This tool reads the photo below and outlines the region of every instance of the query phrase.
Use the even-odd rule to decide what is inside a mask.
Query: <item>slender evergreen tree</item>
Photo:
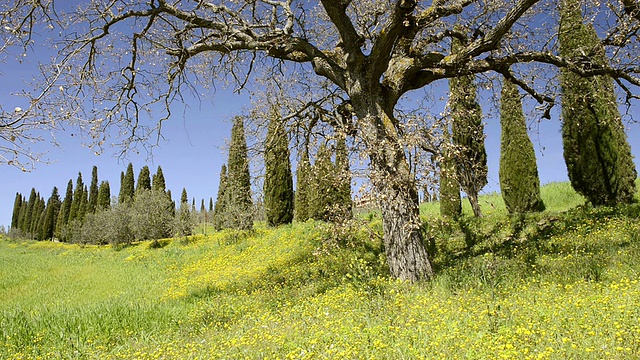
[[[223,164],[221,168],[220,175],[218,190],[217,196],[213,212],[213,223],[214,229],[219,230],[223,230],[226,226],[226,219],[225,214],[226,210],[227,194],[226,190],[227,184],[227,169],[226,164]]]
[[[81,172],[78,175],[76,182],[70,209],[69,218],[67,224],[71,224],[76,219],[80,220],[81,218],[80,216],[81,206],[83,199],[84,185]]]
[[[188,206],[188,195],[186,189],[187,188],[183,188],[181,194],[181,199],[180,203],[182,207],[184,203],[185,206]]]
[[[585,197],[594,205],[610,205],[632,202],[636,189],[634,182],[637,174],[618,108],[613,81],[605,76],[583,77],[563,68],[561,72],[562,104],[562,133],[565,159],[569,178],[574,189]],[[559,33],[560,55],[582,67],[606,65],[607,59],[605,51],[592,24],[584,24],[580,6],[581,2],[577,0],[562,0],[560,11],[560,29]]]
[[[311,167],[308,149],[305,148],[298,161],[296,173],[296,187],[295,196],[294,217],[297,222],[304,222],[311,218],[311,210],[310,208],[312,184]]]
[[[214,208],[214,205],[212,197],[210,197],[209,202],[209,212],[213,212]]]
[[[55,231],[54,236],[62,240],[62,241],[66,241],[64,235],[64,231],[65,227],[69,224],[69,219],[71,210],[71,206],[73,201],[73,184],[72,180],[69,180],[66,190],[64,198],[60,208],[60,213],[58,217]]]
[[[330,149],[326,144],[322,144],[318,149],[312,169],[313,178],[312,182],[310,208],[310,217],[317,220],[327,221],[331,221],[336,201],[337,192],[335,186],[335,167],[331,160],[332,153]]]
[[[22,195],[18,192],[17,192],[14,200],[14,204],[12,213],[11,228],[14,229],[18,229],[19,220],[21,205],[22,207]]]
[[[35,217],[35,209],[39,196],[34,188],[32,188],[27,203],[26,212],[21,221],[21,230],[26,234],[31,234],[31,226],[33,222],[33,218]]]
[[[57,218],[60,212],[61,200],[58,191],[57,187],[54,187],[51,195],[47,202],[46,207],[46,213],[42,230],[42,234],[41,238],[44,240],[51,239],[54,237],[54,233],[56,226],[57,222]]]
[[[161,191],[166,192],[166,185],[165,180],[161,166],[158,166],[157,170],[153,177],[153,181],[152,186],[153,189]]]
[[[230,227],[235,229],[244,230],[250,230],[253,226],[253,222],[250,172],[243,119],[240,117],[236,117],[233,124],[229,152],[229,157],[227,165],[227,190],[229,197],[226,207],[226,213],[230,222]]]
[[[275,111],[269,123],[266,140],[265,149],[265,164],[266,170],[264,184],[264,201],[267,224],[271,226],[276,226],[291,223],[293,219],[294,205],[294,198],[293,181],[291,169],[290,154],[288,146],[288,136],[283,123]]]
[[[346,142],[346,135],[342,132],[336,142],[335,169],[337,188],[336,204],[337,216],[336,220],[340,221],[347,220],[352,218],[352,212],[353,204],[351,190],[351,173],[348,148]]]
[[[501,194],[507,209],[511,213],[523,213],[544,210],[544,205],[540,196],[539,178],[533,144],[528,136],[526,123],[519,91],[511,81],[505,79],[501,94],[500,112],[501,134],[500,164],[499,173]]]
[[[92,171],[92,179],[90,184],[88,198],[87,213],[94,213],[96,209],[98,201],[98,193],[99,189],[98,184],[98,173],[97,166],[93,166]]]
[[[151,183],[150,172],[149,168],[146,165],[141,168],[138,178],[136,187],[136,191],[140,191],[142,189],[150,190],[151,188]]]
[[[97,209],[100,210],[110,209],[111,199],[110,186],[108,181],[102,181],[100,184],[99,188],[98,197]]]
[[[451,143],[451,137],[448,128],[444,128],[443,132],[444,144],[442,148],[442,153],[440,161],[440,176],[439,180],[440,202],[440,214],[444,217],[449,217],[455,219],[462,215],[462,208],[459,182],[457,177],[455,153]]]
[[[38,195],[34,209],[34,213],[32,215],[32,220],[29,233],[31,234],[31,238],[37,240],[42,240],[41,236],[43,232],[46,204],[45,200],[38,194]]]
[[[129,163],[124,176],[121,180],[120,194],[118,199],[119,203],[130,203],[133,199],[135,188],[134,170],[132,163]]]
[[[474,76],[470,75],[463,75],[458,77],[450,79],[450,104],[452,115],[452,137],[455,150],[458,180],[462,189],[467,195],[475,216],[481,216],[481,211],[478,200],[479,191],[487,184],[487,164],[486,151],[484,143],[484,128],[482,120],[482,111],[476,99],[477,91]],[[460,41],[454,38],[452,42],[452,53],[456,53],[461,46]]]

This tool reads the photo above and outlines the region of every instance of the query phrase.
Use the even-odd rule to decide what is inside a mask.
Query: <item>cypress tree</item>
[[[144,165],[141,169],[138,177],[136,189],[136,192],[141,190],[143,189],[150,190],[151,188],[150,170],[149,170],[148,166]]]
[[[38,199],[36,205],[32,223],[31,226],[31,230],[32,238],[36,240],[42,240],[43,229],[44,225],[46,208],[46,203],[44,199],[38,195]]]
[[[71,206],[73,201],[73,184],[72,180],[69,180],[66,190],[64,198],[60,208],[60,213],[58,217],[55,231],[54,236],[64,241],[63,233],[64,233],[63,229],[69,224],[69,219],[71,210]]]
[[[78,216],[77,218],[83,223],[88,210],[88,190],[86,185],[85,185],[82,192],[80,200],[81,200],[79,205],[78,212]]]
[[[21,206],[19,214],[19,220],[17,228],[24,234],[25,233],[25,229],[24,225],[28,210],[28,201],[26,197],[22,198]]]
[[[462,189],[467,195],[475,216],[481,216],[481,211],[478,201],[478,195],[480,191],[487,183],[487,162],[482,119],[482,111],[476,99],[476,87],[473,75],[464,75],[450,79],[450,103],[452,114],[452,137],[455,148],[458,180]],[[456,53],[461,46],[459,40],[453,39],[452,44],[452,53]]]
[[[98,197],[97,209],[102,210],[109,209],[110,207],[111,201],[110,186],[108,181],[102,181],[100,184],[99,188]]]
[[[218,190],[217,196],[213,212],[213,225],[216,230],[220,230],[224,229],[227,225],[225,220],[226,202],[227,196],[226,198],[227,176],[227,168],[224,163],[221,168],[220,175]]]
[[[442,149],[442,154],[440,162],[440,180],[439,184],[440,198],[440,214],[444,217],[449,217],[455,219],[462,215],[462,208],[460,190],[460,186],[457,177],[455,153],[454,155],[448,128],[443,129],[444,145]]]
[[[156,174],[154,174],[153,179],[152,188],[163,192],[166,192],[166,185],[165,180],[162,169],[159,165],[156,172]]]
[[[632,202],[636,189],[634,182],[637,174],[617,105],[614,86],[611,78],[604,76],[583,77],[563,68],[561,71],[562,131],[564,155],[570,181],[574,189],[594,205],[610,205]],[[607,62],[605,51],[592,24],[584,24],[579,0],[565,0],[561,2],[560,15],[560,30],[559,34],[560,54],[563,58],[580,66],[604,66]]]
[[[337,194],[335,187],[335,168],[331,160],[331,150],[323,143],[319,148],[312,169],[313,178],[312,183],[313,185],[311,193],[310,212],[310,217],[317,220],[328,221],[332,220],[332,214],[333,208]]]
[[[124,177],[121,177],[121,183],[119,199],[119,203],[129,203],[133,200],[135,185],[134,172],[132,163],[129,163]]]
[[[26,213],[22,219],[21,229],[24,234],[31,233],[31,226],[33,222],[33,218],[35,217],[35,208],[37,204],[39,196],[36,192],[35,188],[32,188],[30,194],[29,198],[27,201]]]
[[[47,202],[46,209],[46,213],[43,226],[42,233],[42,239],[44,240],[53,238],[57,222],[57,218],[60,212],[61,202],[57,187],[54,187],[51,195]]]
[[[95,213],[98,201],[98,190],[99,192],[98,183],[98,175],[97,166],[93,166],[92,171],[92,179],[90,184],[88,198],[87,213]]]
[[[353,205],[351,193],[351,173],[349,161],[349,155],[346,140],[346,135],[340,134],[336,144],[335,170],[337,186],[336,208],[338,212],[336,220],[342,221],[347,220],[352,218],[352,211]]]
[[[78,177],[76,181],[75,189],[73,193],[73,199],[71,203],[71,206],[69,214],[69,218],[67,224],[71,224],[76,219],[80,220],[81,218],[80,213],[81,209],[80,209],[83,198],[84,186],[81,173],[78,173]]]
[[[227,172],[227,188],[229,197],[225,212],[230,222],[230,227],[239,230],[250,230],[253,226],[251,187],[248,156],[243,120],[241,117],[236,117],[233,122],[229,153]]]
[[[308,149],[305,148],[297,164],[296,177],[295,206],[294,204],[295,221],[304,222],[311,218],[311,210],[310,208],[312,184],[311,168]]]
[[[12,213],[11,228],[14,229],[18,229],[19,220],[21,205],[22,207],[22,196],[18,191],[14,200],[13,212]]]
[[[171,206],[171,215],[175,217],[176,204],[175,201],[172,200],[172,195],[171,190],[167,190],[166,194],[167,194],[168,199],[170,200],[172,205]]]
[[[270,226],[277,226],[290,223],[293,219],[294,196],[292,172],[291,171],[290,154],[288,146],[288,137],[283,124],[277,116],[273,116],[269,123],[266,140],[265,149],[265,164],[266,170],[264,184],[264,201],[267,224]]]
[[[181,198],[181,206],[182,208],[183,204],[187,204],[188,206],[188,197],[187,193],[186,188],[184,188],[182,189]]]
[[[539,179],[534,148],[527,132],[526,122],[518,89],[511,81],[505,80],[503,84],[500,107],[501,139],[499,178],[501,193],[509,213],[520,213],[545,210],[540,195]]]
[[[213,212],[214,208],[213,200],[212,197],[210,197],[209,202],[209,212]]]

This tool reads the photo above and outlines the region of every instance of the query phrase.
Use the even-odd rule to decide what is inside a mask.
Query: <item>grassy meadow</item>
[[[548,210],[543,213],[509,217],[498,194],[485,195],[480,201],[486,217],[477,220],[468,215],[457,221],[439,218],[437,204],[424,204],[421,209],[425,222],[424,230],[437,274],[430,282],[410,284],[388,279],[381,242],[381,224],[377,213],[362,214],[345,228],[311,221],[273,229],[262,227],[243,233],[227,231],[161,241],[160,249],[143,242],[128,247],[86,246],[0,239],[0,359],[568,359],[640,359],[640,206],[636,204],[619,208],[590,208],[564,183],[546,185],[541,191]]]

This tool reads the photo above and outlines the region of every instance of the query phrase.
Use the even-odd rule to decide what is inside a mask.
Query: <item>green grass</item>
[[[155,249],[144,243],[118,248],[0,240],[0,359],[251,359],[262,358],[325,359],[482,359],[495,358],[518,359],[640,359],[640,285],[637,278],[640,271],[640,206],[636,204],[619,208],[590,208],[565,184],[549,184],[541,190],[548,209],[545,213],[508,217],[498,195],[487,195],[481,199],[486,218],[464,217],[458,221],[442,220],[431,204],[423,205],[424,227],[437,276],[430,282],[409,284],[388,279],[380,239],[380,221],[375,213],[344,228],[313,222],[241,233],[226,231],[160,242],[165,246]]]

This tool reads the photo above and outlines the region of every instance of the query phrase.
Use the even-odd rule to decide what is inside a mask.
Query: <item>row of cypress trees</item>
[[[562,69],[560,74],[562,109],[562,133],[564,157],[572,187],[594,205],[612,205],[632,202],[636,191],[635,182],[637,174],[618,108],[612,79],[605,76],[582,76],[568,69]],[[445,127],[440,169],[441,214],[456,218],[461,214],[460,188],[468,195],[474,214],[480,216],[480,210],[477,201],[477,193],[486,183],[486,157],[480,107],[476,100],[476,90],[472,75],[464,75],[450,80],[450,103],[452,123],[452,136]],[[516,85],[509,79],[505,79],[502,86],[500,107],[501,141],[499,177],[501,193],[509,213],[519,213],[544,210],[545,206],[540,197],[540,185],[533,145],[527,133],[526,121],[522,108],[521,96]],[[559,50],[561,55],[583,70],[596,66],[606,65],[606,53],[592,24],[584,24],[579,0],[563,0],[560,9]],[[452,43],[452,52],[456,51],[461,44],[455,39]]]
[[[286,125],[276,109],[272,109],[266,135],[264,150],[265,174],[263,188],[265,217],[268,226],[277,226],[290,223],[294,220],[303,221],[310,219],[337,222],[352,217],[351,178],[349,166],[349,157],[345,136],[339,137],[330,147],[328,143],[319,147],[313,165],[311,163],[307,143],[300,155],[296,172],[297,179],[295,192],[289,146],[289,137]],[[233,122],[228,162],[221,167],[217,199],[213,210],[213,226],[218,230],[229,228],[243,230],[251,229],[253,222],[253,211],[251,197],[251,183],[243,118],[236,117]]]

